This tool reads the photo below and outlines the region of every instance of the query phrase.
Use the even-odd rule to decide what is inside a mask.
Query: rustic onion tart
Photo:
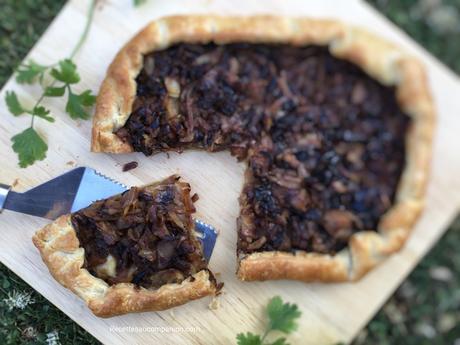
[[[72,214],[62,216],[36,233],[32,239],[49,269],[56,280],[82,298],[96,316],[107,317],[132,312],[164,310],[207,295],[214,295],[220,288],[212,274],[207,268],[201,245],[194,231],[194,222],[191,215],[195,210],[193,203],[197,196],[190,197],[190,185],[180,181],[178,176],[174,175],[164,180],[141,188],[133,187],[124,193],[94,203],[88,207]]]
[[[247,166],[240,202],[241,211],[238,220],[238,277],[243,280],[289,279],[326,282],[356,280],[404,244],[423,207],[430,160],[435,114],[424,70],[420,63],[392,44],[361,29],[335,21],[263,16],[249,17],[186,16],[164,18],[151,23],[121,50],[110,67],[99,94],[93,126],[92,151],[122,153],[137,151],[149,155],[170,150],[202,149],[211,152],[226,150]]]

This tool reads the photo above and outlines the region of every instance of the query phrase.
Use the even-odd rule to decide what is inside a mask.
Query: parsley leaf
[[[54,122],[55,121],[53,117],[49,116],[50,110],[48,110],[42,106],[37,106],[32,110],[32,114],[37,116],[50,122]]]
[[[264,342],[268,334],[272,331],[280,331],[289,334],[297,329],[297,319],[302,315],[296,304],[283,303],[282,299],[278,296],[271,298],[266,309],[269,319],[269,323],[262,337],[249,332],[245,333],[239,333],[236,338],[238,345],[289,345],[286,338],[282,337],[270,343]]]
[[[245,333],[247,334],[241,333],[240,332],[237,336],[237,344],[240,345],[262,345],[262,340],[259,335],[255,335],[249,332]]]
[[[33,164],[36,160],[43,160],[46,156],[48,146],[33,128],[29,126],[29,128],[22,132],[16,135],[11,139],[13,143],[13,150],[18,154],[20,167],[23,168]]]
[[[78,95],[73,93],[69,87],[68,101],[66,105],[66,112],[74,119],[88,119],[89,115],[85,109],[85,107],[88,107],[94,104],[95,100],[95,96],[91,95],[91,91],[87,90],[82,93],[83,94]]]
[[[301,313],[298,309],[297,305],[287,303],[283,303],[282,299],[278,296],[271,299],[267,307],[267,311],[270,321],[269,328],[272,330],[278,330],[285,333],[289,333],[295,331],[298,327],[296,320],[300,317]]]
[[[48,97],[60,97],[64,95],[65,91],[65,86],[59,87],[54,87],[50,86],[45,89],[45,96]]]
[[[20,84],[32,84],[37,77],[42,81],[45,72],[48,68],[47,66],[41,65],[32,60],[31,59],[28,63],[20,65],[17,70],[16,81]]]
[[[142,4],[146,2],[146,0],[134,0],[134,6],[140,6]]]
[[[91,90],[86,90],[78,96],[83,106],[89,107],[94,105],[96,101],[96,96],[92,95]]]
[[[50,73],[54,78],[68,85],[77,83],[80,81],[80,77],[77,71],[76,65],[69,59],[65,59],[60,61],[59,62],[59,69],[53,68]]]
[[[15,116],[18,116],[26,112],[26,111],[22,106],[19,101],[15,92],[13,91],[7,91],[5,96],[5,100],[8,108],[11,113]]]

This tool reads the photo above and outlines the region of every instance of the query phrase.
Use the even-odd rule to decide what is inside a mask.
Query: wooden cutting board
[[[147,158],[141,154],[119,155],[89,153],[90,121],[75,123],[63,111],[64,105],[61,100],[45,100],[57,118],[54,124],[37,121],[37,128],[46,138],[50,148],[46,160],[26,169],[18,169],[16,156],[10,148],[10,137],[28,126],[28,117],[15,118],[9,114],[4,103],[5,90],[15,89],[23,101],[32,102],[39,92],[38,88],[18,85],[11,79],[0,93],[0,112],[1,182],[11,184],[18,178],[16,190],[21,191],[41,183],[78,165],[90,166],[128,185],[144,184],[177,172],[192,184],[194,191],[199,193],[198,217],[217,227],[221,232],[209,267],[225,282],[225,293],[219,298],[220,306],[216,311],[208,309],[209,299],[202,299],[169,311],[122,316],[104,320],[94,317],[80,300],[56,283],[49,274],[30,238],[34,232],[48,221],[7,211],[0,215],[0,260],[95,337],[107,344],[235,344],[235,334],[245,331],[261,332],[266,321],[263,310],[269,298],[278,294],[286,300],[297,303],[302,311],[299,330],[289,340],[294,344],[331,344],[352,339],[441,235],[458,210],[460,198],[460,84],[455,76],[369,7],[359,1],[268,1],[245,0],[213,1],[148,0],[141,8],[133,9],[131,0],[103,0],[98,7],[89,38],[76,59],[83,80],[79,87],[97,91],[107,68],[118,49],[136,32],[151,20],[165,15],[183,13],[253,14],[266,13],[340,18],[366,27],[404,46],[426,62],[439,116],[427,208],[403,251],[393,256],[358,283],[336,284],[307,284],[288,281],[244,283],[235,278],[236,219],[238,212],[237,198],[241,187],[244,166],[226,153],[187,152],[168,156],[162,154]],[[75,0],[68,3],[29,55],[43,65],[68,55],[84,25],[88,0]],[[121,165],[136,159],[140,164],[138,168],[122,174]]]

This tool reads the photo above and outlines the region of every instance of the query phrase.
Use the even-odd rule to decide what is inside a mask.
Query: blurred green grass
[[[392,21],[400,27],[429,51],[456,72],[460,74],[460,0],[366,0]]]
[[[460,219],[454,222],[446,234],[414,271],[364,330],[358,336],[353,344],[405,344],[409,345],[438,344],[449,344],[460,345]],[[0,344],[57,344],[52,342],[52,334],[57,334],[60,344],[99,344],[96,340],[4,266],[0,264]],[[455,71],[460,74],[460,0],[424,0],[420,1],[408,0],[373,0],[369,2]],[[65,2],[64,0],[0,0],[0,86],[4,84],[15,68],[38,39]],[[33,304],[20,303],[32,299]]]

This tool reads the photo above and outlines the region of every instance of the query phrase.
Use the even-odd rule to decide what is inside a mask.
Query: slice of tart
[[[164,180],[144,187],[133,187],[124,193],[94,203],[88,207],[72,214],[62,216],[36,233],[33,238],[34,245],[38,248],[45,263],[56,280],[82,298],[96,316],[106,317],[133,312],[164,310],[207,295],[214,295],[217,290],[216,280],[207,268],[201,245],[194,231],[194,222],[191,215],[195,210],[189,184],[180,181],[178,176],[174,175]]]
[[[186,16],[161,19],[150,24],[121,50],[110,67],[100,90],[93,126],[92,151],[117,153],[137,151],[149,155],[162,151],[195,148],[211,151],[229,150],[237,159],[247,162],[245,180],[240,199],[241,212],[238,221],[238,276],[244,280],[286,279],[330,281],[356,280],[404,244],[423,207],[428,176],[435,114],[424,70],[420,63],[393,45],[363,30],[334,21],[278,17],[245,17]]]

